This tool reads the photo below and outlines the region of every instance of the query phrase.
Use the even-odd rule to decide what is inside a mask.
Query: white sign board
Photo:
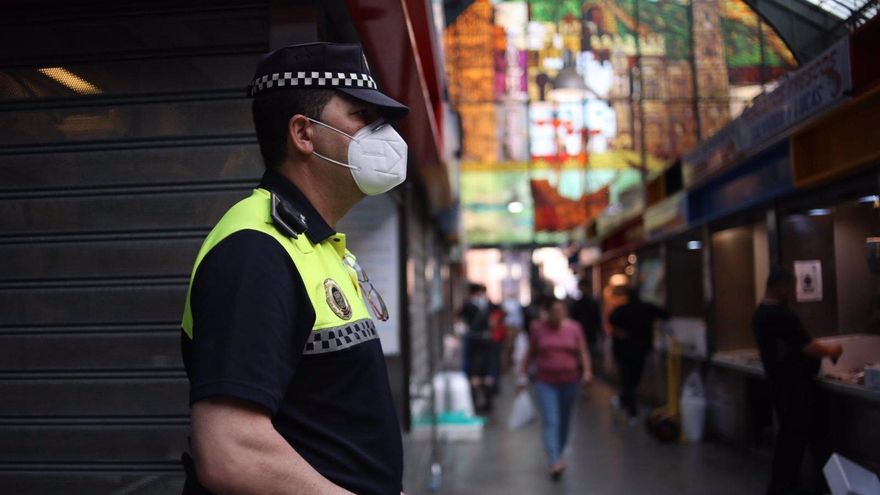
[[[358,262],[382,297],[390,314],[389,320],[384,322],[374,319],[385,355],[398,355],[400,351],[400,283],[399,225],[397,209],[392,200],[384,195],[373,197],[367,197],[355,206],[336,226],[336,230],[346,234],[347,247],[356,257]]]
[[[797,302],[811,302],[822,301],[823,295],[821,261],[817,260],[808,260],[804,261],[794,261],[794,268],[797,286],[796,289],[796,298]]]

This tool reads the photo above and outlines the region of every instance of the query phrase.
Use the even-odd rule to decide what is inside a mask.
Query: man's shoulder
[[[795,314],[791,309],[784,305],[780,304],[773,304],[761,303],[756,307],[755,314],[756,317],[769,318],[796,318]]]
[[[478,309],[474,303],[467,301],[462,306],[461,311],[460,311],[462,315],[469,316],[476,312]]]
[[[634,306],[635,307],[633,302],[627,302],[616,307],[611,311],[611,315],[620,315],[627,314],[633,311]]]
[[[256,273],[287,277],[291,274],[298,274],[295,264],[283,246],[273,237],[263,232],[249,229],[243,229],[230,234],[215,245],[206,253],[204,258],[197,268],[197,274],[201,279],[207,273],[237,274]]]
[[[753,316],[753,324],[755,331],[768,332],[772,332],[783,331],[790,327],[798,325],[798,316],[789,308],[783,305],[762,303],[757,306]]]
[[[217,243],[211,250],[211,253],[216,252],[220,252],[227,256],[249,257],[254,256],[267,256],[272,259],[273,255],[286,254],[286,251],[279,241],[272,236],[264,232],[251,229],[241,229],[230,234]]]

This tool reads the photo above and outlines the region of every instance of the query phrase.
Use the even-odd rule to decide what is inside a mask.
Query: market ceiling
[[[878,13],[880,6],[876,0],[744,0],[748,5],[765,19],[777,32],[782,39],[789,47],[799,63],[803,64],[822,52],[835,41],[862,24]],[[475,0],[443,0],[446,25],[450,25]]]

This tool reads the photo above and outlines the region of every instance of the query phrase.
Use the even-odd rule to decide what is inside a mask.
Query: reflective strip
[[[371,319],[364,319],[345,326],[326,329],[312,332],[305,346],[304,354],[308,355],[328,353],[344,350],[359,344],[378,338],[378,334],[375,325]]]

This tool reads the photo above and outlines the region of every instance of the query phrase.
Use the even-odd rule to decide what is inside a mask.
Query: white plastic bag
[[[699,371],[692,371],[688,376],[684,383],[682,393],[682,397],[693,398],[705,398],[705,392],[704,387]]]
[[[529,350],[529,345],[528,334],[523,331],[519,331],[515,337],[512,356],[515,371],[520,371],[522,367],[522,363]]]
[[[518,429],[524,427],[535,419],[535,408],[528,390],[523,390],[518,393],[513,402],[509,418],[508,425],[509,429]]]

